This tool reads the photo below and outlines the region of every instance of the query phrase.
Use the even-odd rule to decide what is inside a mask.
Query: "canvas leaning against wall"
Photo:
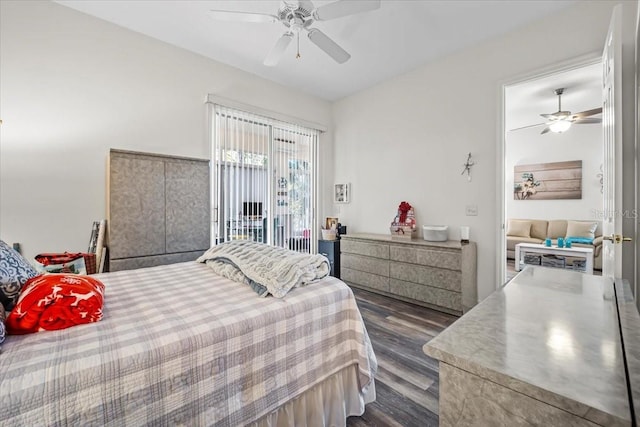
[[[582,199],[582,160],[573,161],[520,165],[514,166],[514,200],[539,200]]]

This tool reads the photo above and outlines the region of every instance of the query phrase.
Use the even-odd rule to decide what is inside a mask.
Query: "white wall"
[[[451,226],[450,238],[459,239],[459,225],[471,225],[471,239],[478,242],[478,276],[479,298],[483,299],[497,287],[496,268],[499,248],[496,225],[500,218],[498,189],[499,181],[500,129],[498,124],[502,83],[536,69],[602,50],[614,2],[591,1],[581,2],[551,17],[474,48],[463,51],[344,99],[333,105],[333,117],[335,152],[335,181],[352,183],[352,200],[351,204],[334,206],[334,213],[351,231],[386,233],[399,203],[405,199],[414,205],[419,224],[447,224]],[[472,182],[460,175],[468,152],[472,153],[476,163],[472,170]],[[637,2],[625,2],[625,19],[630,19],[632,28]],[[478,216],[465,216],[465,205],[478,205]]]
[[[506,211],[507,218],[556,219],[602,219],[602,209],[603,203],[600,180],[597,175],[603,160],[602,145],[602,126],[597,124],[575,125],[567,132],[560,134],[549,133],[541,136],[539,127],[509,132],[506,143],[505,167]],[[514,166],[519,165],[568,161],[582,160],[582,199],[568,200],[514,200],[512,190],[514,186]]]
[[[203,101],[206,93],[213,93],[248,104],[336,127],[321,139],[322,174],[320,216],[338,216],[351,230],[386,233],[400,201],[409,200],[415,207],[420,224],[450,224],[452,240],[459,237],[458,225],[471,225],[471,238],[479,243],[479,298],[487,296],[496,286],[498,201],[499,125],[501,83],[535,69],[601,50],[614,1],[584,1],[550,18],[500,38],[420,68],[330,105],[319,99],[293,91],[247,73],[132,32],[50,2],[0,0],[0,116],[5,122],[0,127],[0,237],[9,243],[21,241],[28,257],[40,251],[82,250],[87,246],[91,221],[105,216],[105,164],[109,147],[208,158]],[[352,182],[352,203],[343,205],[331,205],[333,182]],[[476,161],[470,183],[459,173],[470,150]],[[637,1],[625,1],[625,23],[633,28]],[[467,204],[478,205],[477,217],[464,216]],[[625,162],[635,160],[633,145],[627,144]],[[633,182],[633,168],[625,168],[625,182]]]
[[[3,1],[0,6],[0,117],[4,122],[0,127],[0,238],[8,243],[21,242],[27,258],[44,251],[86,251],[92,221],[106,216],[106,162],[109,149],[113,148],[203,158],[209,158],[209,147],[206,138],[205,95],[211,93],[269,110],[329,126],[331,121],[330,106],[328,102],[281,86],[255,76],[48,1]],[[329,132],[321,138],[321,159],[330,160],[333,155],[331,137]],[[323,198],[330,201],[331,179],[322,178]],[[331,161],[324,161],[323,177],[332,175]]]

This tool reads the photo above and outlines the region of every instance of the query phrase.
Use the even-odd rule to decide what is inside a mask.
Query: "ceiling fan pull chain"
[[[300,43],[300,31],[298,31],[297,34],[297,50],[296,59],[299,59],[301,56],[299,51]]]

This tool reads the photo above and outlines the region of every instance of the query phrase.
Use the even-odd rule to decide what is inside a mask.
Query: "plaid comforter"
[[[100,322],[57,331],[7,337],[0,355],[0,425],[188,425],[244,425],[265,415],[341,369],[354,364],[358,366],[362,388],[369,386],[376,369],[375,358],[351,290],[339,280],[328,277],[313,285],[295,289],[282,299],[257,297],[250,287],[218,276],[207,265],[192,262],[92,276],[105,283],[104,319]]]

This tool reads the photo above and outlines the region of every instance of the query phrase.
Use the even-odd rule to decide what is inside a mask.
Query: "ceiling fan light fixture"
[[[297,36],[298,48],[295,58],[300,58],[299,47],[299,35],[302,29],[308,31],[308,37],[313,43],[337,62],[341,64],[349,60],[350,54],[341,47],[334,41],[318,29],[310,26],[316,21],[325,21],[374,10],[379,8],[381,0],[344,1],[340,0],[324,4],[316,9],[311,0],[283,0],[276,15],[238,11],[218,10],[210,10],[210,17],[219,20],[233,20],[243,22],[279,22],[287,28],[285,33],[276,43],[264,61],[266,66],[276,66],[294,35]]]
[[[567,131],[571,126],[571,121],[565,120],[558,120],[553,122],[553,123],[549,125],[549,130],[556,133],[561,133]]]
[[[550,132],[558,133],[562,133],[568,130],[574,124],[592,124],[601,123],[602,119],[598,117],[590,117],[602,113],[602,107],[598,107],[593,109],[582,111],[575,114],[569,111],[562,111],[561,96],[564,90],[562,87],[554,91],[558,98],[558,111],[551,113],[539,114],[548,121],[541,123],[519,127],[520,128],[510,129],[512,131],[540,126],[545,126],[545,127],[540,134],[546,134]]]

